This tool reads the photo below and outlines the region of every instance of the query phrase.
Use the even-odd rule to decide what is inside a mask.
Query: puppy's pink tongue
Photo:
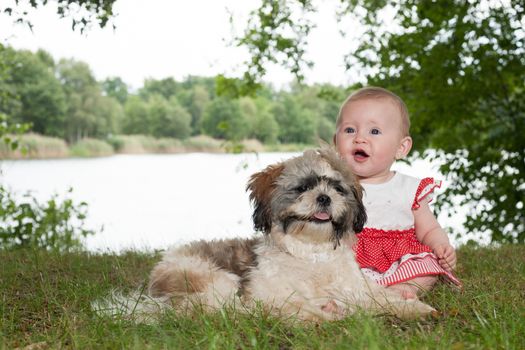
[[[330,215],[328,213],[324,212],[318,212],[314,214],[314,218],[315,218],[319,220],[325,221],[330,219]]]

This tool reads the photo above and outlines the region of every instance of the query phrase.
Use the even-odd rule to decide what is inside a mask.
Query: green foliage
[[[210,102],[203,115],[202,126],[203,130],[206,134],[216,138],[237,141],[243,139],[247,134],[247,122],[241,111],[238,100],[233,100],[223,97],[219,97]]]
[[[172,137],[180,139],[184,139],[190,136],[191,132],[191,116],[184,107],[181,106],[175,96],[174,96],[167,100],[160,95],[151,95],[149,98],[147,108],[148,108],[149,132],[152,135],[156,137]]]
[[[71,146],[70,151],[70,155],[76,157],[93,157],[108,156],[113,154],[114,152],[113,146],[106,142],[101,140],[88,138],[85,138],[80,140]]]
[[[113,6],[116,0],[55,0],[57,10],[57,14],[60,18],[69,17],[71,20],[73,30],[79,29],[81,33],[88,28],[94,23],[104,28],[113,15]],[[0,6],[0,15],[6,15],[12,17],[14,23],[27,24],[32,30],[33,26],[27,18],[29,12],[24,9],[20,9],[21,6],[20,1],[24,5],[28,5],[36,9],[46,6],[49,0],[35,0],[25,1],[15,0],[14,7],[3,5]]]
[[[108,101],[109,97],[102,96],[101,89],[90,68],[86,63],[77,61],[72,59],[61,59],[57,66],[57,74],[60,81],[68,102],[67,111],[67,118],[65,124],[66,135],[65,136],[68,141],[73,143],[83,138],[92,137],[105,137],[107,134],[116,132],[114,120],[118,117],[119,112],[118,107],[113,103]]]
[[[40,50],[35,53],[5,48],[2,52],[5,79],[0,80],[0,90],[5,97],[0,105],[12,125],[23,122],[33,125],[32,131],[43,135],[64,138],[72,145],[85,138],[94,138],[105,140],[116,134],[149,135],[159,138],[176,138],[181,140],[204,133],[228,141],[228,148],[237,151],[242,148],[232,146],[249,137],[270,144],[282,142],[316,144],[318,139],[330,140],[329,123],[337,116],[338,105],[335,96],[345,96],[342,88],[327,85],[307,87],[296,85],[291,92],[277,91],[268,86],[259,85],[259,89],[249,96],[240,98],[235,96],[247,92],[243,90],[230,95],[221,91],[221,77],[213,78],[191,76],[182,81],[176,81],[172,78],[158,80],[148,79],[136,93],[130,93],[126,84],[117,76],[97,82],[90,68],[86,63],[70,59],[60,59],[57,64],[48,52]],[[231,78],[230,82],[243,89],[243,81]],[[179,149],[169,145],[168,149]]]
[[[25,51],[15,51],[0,44],[0,137],[4,145],[14,151],[18,148],[18,142],[10,135],[19,135],[29,128],[28,122],[33,125],[34,130],[52,135],[62,136],[64,120],[64,95],[60,84],[55,77],[55,65],[52,56],[41,50],[35,54]],[[69,198],[60,201],[56,195],[42,204],[28,192],[19,199],[1,183],[0,186],[0,250],[11,250],[17,248],[40,248],[62,252],[82,248],[81,238],[95,233],[83,227],[87,209],[87,203],[76,204]],[[91,22],[92,16],[96,16],[99,25],[103,27],[112,14],[112,7],[114,0],[104,1],[91,1],[87,0],[75,1],[57,0],[57,13],[62,17],[68,15],[72,17],[73,29],[79,24],[81,32]],[[0,15],[15,16],[15,22],[31,24],[25,18],[27,12],[18,11],[19,0],[15,0],[15,8],[0,6]],[[46,5],[48,0],[34,1],[28,3],[34,8]],[[69,12],[72,7],[76,10],[75,14]]]
[[[278,140],[279,130],[279,126],[272,112],[273,104],[272,102],[265,98],[258,98],[254,100],[255,106],[255,114],[249,120],[251,133],[250,136],[259,140],[267,144],[275,144]]]
[[[503,3],[491,3],[442,1],[431,5],[423,1],[400,2],[395,8],[399,31],[381,31],[379,18],[371,15],[387,8],[367,1],[353,1],[354,5],[365,7],[367,15],[360,19],[368,30],[354,58],[378,72],[368,76],[370,83],[389,87],[405,98],[413,117],[413,132],[416,150],[421,151],[430,146],[446,153],[440,157],[446,160],[441,170],[450,178],[450,185],[445,194],[445,198],[460,197],[463,204],[471,208],[465,225],[469,231],[490,234],[492,241],[525,242],[525,163],[522,158],[525,153],[525,82],[525,49],[523,45],[525,10],[522,0]]]
[[[34,54],[28,51],[16,51],[8,47],[6,50],[11,51],[5,63],[9,68],[5,83],[9,88],[11,98],[6,103],[3,109],[6,114],[10,116],[14,123],[26,123],[31,125],[34,132],[53,136],[64,137],[63,133],[65,121],[66,104],[65,97],[60,84],[54,74],[54,66],[49,61],[42,61],[43,54]]]
[[[122,132],[129,135],[134,134],[145,134],[149,133],[148,110],[148,106],[146,101],[138,96],[132,95],[127,99],[124,107],[125,117],[122,122]]]
[[[243,37],[237,38],[237,45],[246,47],[250,51],[251,59],[247,64],[247,69],[244,74],[240,90],[253,91],[258,87],[259,78],[266,73],[266,67],[270,64],[277,64],[287,67],[301,81],[303,77],[302,70],[312,64],[304,59],[307,37],[313,26],[312,22],[308,20],[308,14],[314,10],[312,3],[308,0],[292,1],[281,1],[263,0],[257,9],[252,12]]]
[[[525,6],[523,1],[487,2],[449,0],[433,2],[419,0],[393,1],[343,0],[336,16],[342,21],[351,18],[357,19],[364,28],[364,34],[359,36],[360,46],[345,57],[347,68],[359,66],[367,75],[367,84],[384,86],[404,98],[411,113],[415,155],[422,154],[426,148],[438,149],[437,156],[446,161],[441,169],[450,181],[444,197],[444,206],[452,209],[459,204],[471,208],[465,225],[470,232],[490,235],[492,241],[525,242],[525,163],[522,158],[525,153],[525,53],[524,36]],[[310,1],[263,1],[258,10],[254,11],[243,38],[239,38],[239,44],[248,47],[252,57],[248,65],[249,78],[257,82],[266,71],[264,66],[270,63],[280,63],[297,74],[307,63],[303,56],[305,43],[312,25],[289,17],[283,20],[296,7],[311,13],[316,12]],[[287,57],[288,49],[275,44],[282,33],[292,33],[289,44],[296,47],[295,56]],[[326,126],[322,121],[318,126],[318,135],[326,137]],[[285,57],[285,62],[273,61],[269,57]],[[336,96],[331,91],[326,90],[321,95]],[[453,203],[453,198],[461,198],[460,203]]]
[[[125,107],[125,117],[122,122],[122,131],[127,134],[145,134],[157,137],[171,137],[181,139],[185,139],[191,135],[191,127],[192,117],[188,111],[181,105],[175,96],[170,97],[169,100],[159,94],[147,94],[146,97],[130,96],[127,101]]]
[[[84,228],[84,222],[87,210],[87,204],[83,202],[78,204],[67,198],[61,201],[56,195],[42,204],[28,192],[20,198],[15,198],[14,194],[2,185],[0,185],[0,240],[0,249],[8,250],[21,248],[46,249],[63,252],[81,248],[82,244],[80,239],[94,233],[94,231]]]
[[[181,101],[184,107],[188,110],[191,115],[191,128],[194,135],[200,131],[201,127],[201,123],[202,117],[206,108],[210,101],[210,95],[204,86],[198,85],[192,87],[188,94],[188,99],[184,102]],[[179,100],[183,100],[180,97]]]
[[[151,96],[155,95],[159,95],[168,101],[171,97],[176,96],[179,90],[179,85],[172,77],[159,80],[151,79],[147,79],[144,81],[144,85],[139,91],[139,95],[145,99],[147,99]]]
[[[110,78],[106,78],[101,84],[102,89],[106,96],[112,97],[118,101],[122,105],[125,103],[128,97],[129,93],[127,84],[119,77],[112,77]]]
[[[243,96],[254,96],[257,90],[263,86],[259,83],[257,83],[253,77],[247,77],[243,80],[235,78],[228,78],[223,75],[219,75],[216,77],[217,95],[227,97],[233,99]]]
[[[14,151],[19,147],[19,135],[24,134],[30,126],[26,124],[13,124],[9,122],[7,116],[0,112],[0,133],[1,143],[5,148],[2,149],[3,152],[7,152]]]
[[[283,94],[281,100],[275,105],[274,114],[279,127],[279,141],[285,143],[299,143],[314,144],[316,135],[315,115],[312,111],[302,108],[294,96],[287,94]]]
[[[30,125],[14,122],[12,122],[12,117],[5,113],[12,107],[12,101],[15,100],[13,89],[7,82],[11,74],[13,58],[15,56],[15,52],[0,43],[0,134],[1,142],[8,150],[15,151],[18,147],[18,137],[29,129]]]

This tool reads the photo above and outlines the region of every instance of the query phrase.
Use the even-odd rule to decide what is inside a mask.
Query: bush
[[[60,202],[56,194],[43,204],[38,202],[30,193],[26,193],[20,200],[15,199],[13,194],[0,184],[0,249],[33,248],[42,248],[61,252],[80,249],[82,245],[80,238],[96,233],[92,230],[85,229],[84,224],[88,205],[84,202],[76,205],[69,197]]]
[[[116,153],[132,154],[136,154],[147,153],[148,147],[153,143],[153,139],[151,136],[137,135],[112,135],[107,141],[112,145]]]
[[[185,151],[182,141],[178,139],[172,138],[161,138],[156,140],[156,148],[154,151],[157,153],[181,153]]]
[[[223,152],[222,145],[222,141],[218,140],[206,135],[198,135],[188,139],[183,142],[185,147],[188,152]]]
[[[96,139],[85,138],[76,143],[71,147],[70,151],[71,155],[79,157],[105,156],[113,155],[113,146],[106,142]]]

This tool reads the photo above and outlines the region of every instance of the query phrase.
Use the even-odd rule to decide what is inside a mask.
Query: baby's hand
[[[456,254],[454,248],[449,244],[443,244],[434,248],[434,253],[438,258],[439,263],[446,271],[451,272],[456,266]]]

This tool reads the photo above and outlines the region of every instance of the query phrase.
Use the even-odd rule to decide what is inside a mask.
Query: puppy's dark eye
[[[306,192],[308,190],[308,186],[304,184],[301,184],[303,185],[298,186],[294,189],[296,192],[301,193]]]
[[[342,187],[343,186],[337,185],[334,187],[337,192],[342,195],[346,195],[348,192]]]

